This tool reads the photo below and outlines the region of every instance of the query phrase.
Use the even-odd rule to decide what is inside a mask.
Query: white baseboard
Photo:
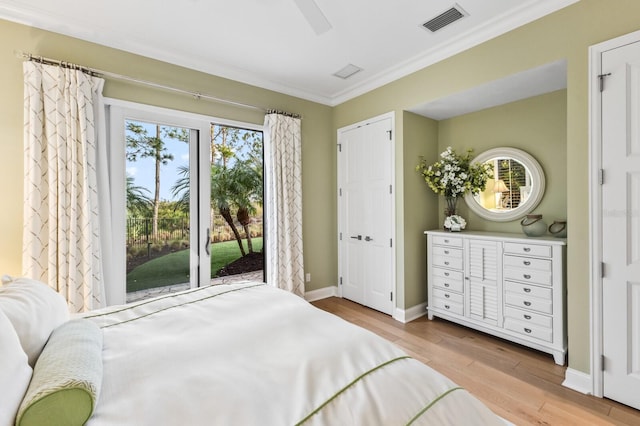
[[[562,384],[564,386],[571,389],[584,394],[591,395],[593,388],[591,376],[589,374],[576,370],[569,368],[567,368],[565,375],[565,379]]]
[[[338,286],[330,286],[319,289],[305,292],[305,300],[311,302],[331,297],[338,297]]]
[[[395,308],[393,316],[394,319],[403,323],[407,323],[423,316],[427,314],[426,308],[428,303],[423,303],[412,307],[406,310]]]

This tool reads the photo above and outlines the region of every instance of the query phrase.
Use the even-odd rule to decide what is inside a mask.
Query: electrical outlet
[[[306,273],[305,276],[305,282],[310,282],[311,280],[311,275],[310,273]]]

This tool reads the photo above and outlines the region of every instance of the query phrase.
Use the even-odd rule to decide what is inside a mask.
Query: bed
[[[22,279],[0,287],[0,378],[5,403],[0,414],[0,424],[86,424],[90,426],[141,425],[448,425],[505,425],[503,421],[469,393],[427,366],[409,357],[396,346],[372,333],[316,308],[297,296],[261,283],[246,282],[200,288],[127,305],[111,307],[70,318],[64,315],[45,319],[52,330],[25,330],[25,323],[41,321],[46,306],[59,305],[58,294],[44,285]],[[17,299],[28,306],[32,287],[42,299],[53,297],[57,303],[40,301],[40,307],[12,309]],[[12,318],[26,313],[37,320],[27,321]],[[16,344],[23,354],[8,356],[8,352],[17,352]],[[11,382],[13,396],[5,388]],[[9,325],[15,329],[15,336],[11,336]]]

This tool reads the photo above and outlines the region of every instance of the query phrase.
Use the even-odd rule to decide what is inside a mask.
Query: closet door
[[[388,314],[393,312],[393,295],[395,277],[394,266],[395,251],[393,237],[394,229],[393,210],[394,206],[393,185],[393,146],[392,117],[384,116],[338,131],[338,151],[339,269],[342,296],[346,298]]]
[[[602,186],[602,247],[604,270],[602,283],[603,287],[604,396],[640,409],[640,113],[640,41],[603,53],[602,58],[602,72],[605,76],[602,94],[602,143],[604,148],[602,154],[602,168],[604,172],[604,182]]]

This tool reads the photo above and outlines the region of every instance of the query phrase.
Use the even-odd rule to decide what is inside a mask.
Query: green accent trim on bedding
[[[401,357],[395,358],[385,362],[367,371],[362,374],[338,391],[331,397],[310,413],[304,418],[297,423],[296,422],[296,426],[301,425],[307,421],[348,389],[368,375],[376,371],[397,361],[408,359],[412,358],[408,356],[403,356]]]
[[[416,414],[406,425],[408,426],[412,424],[426,412],[431,408],[438,402],[451,393],[457,390],[464,390],[464,388],[460,387],[455,387],[448,390],[429,403],[429,404]]]
[[[235,288],[197,299],[184,302],[180,304],[175,304],[134,318],[111,324],[99,326],[102,329],[131,322],[171,309],[192,304],[226,294],[234,292],[266,285],[265,283],[258,283],[248,286]],[[85,319],[101,317],[130,310],[146,304],[172,297],[178,297],[184,295],[184,293],[177,293],[158,298],[155,298],[146,302],[124,307],[122,309],[99,314],[93,315],[83,316]],[[204,287],[192,290],[193,293],[201,290],[210,289],[210,287]]]

